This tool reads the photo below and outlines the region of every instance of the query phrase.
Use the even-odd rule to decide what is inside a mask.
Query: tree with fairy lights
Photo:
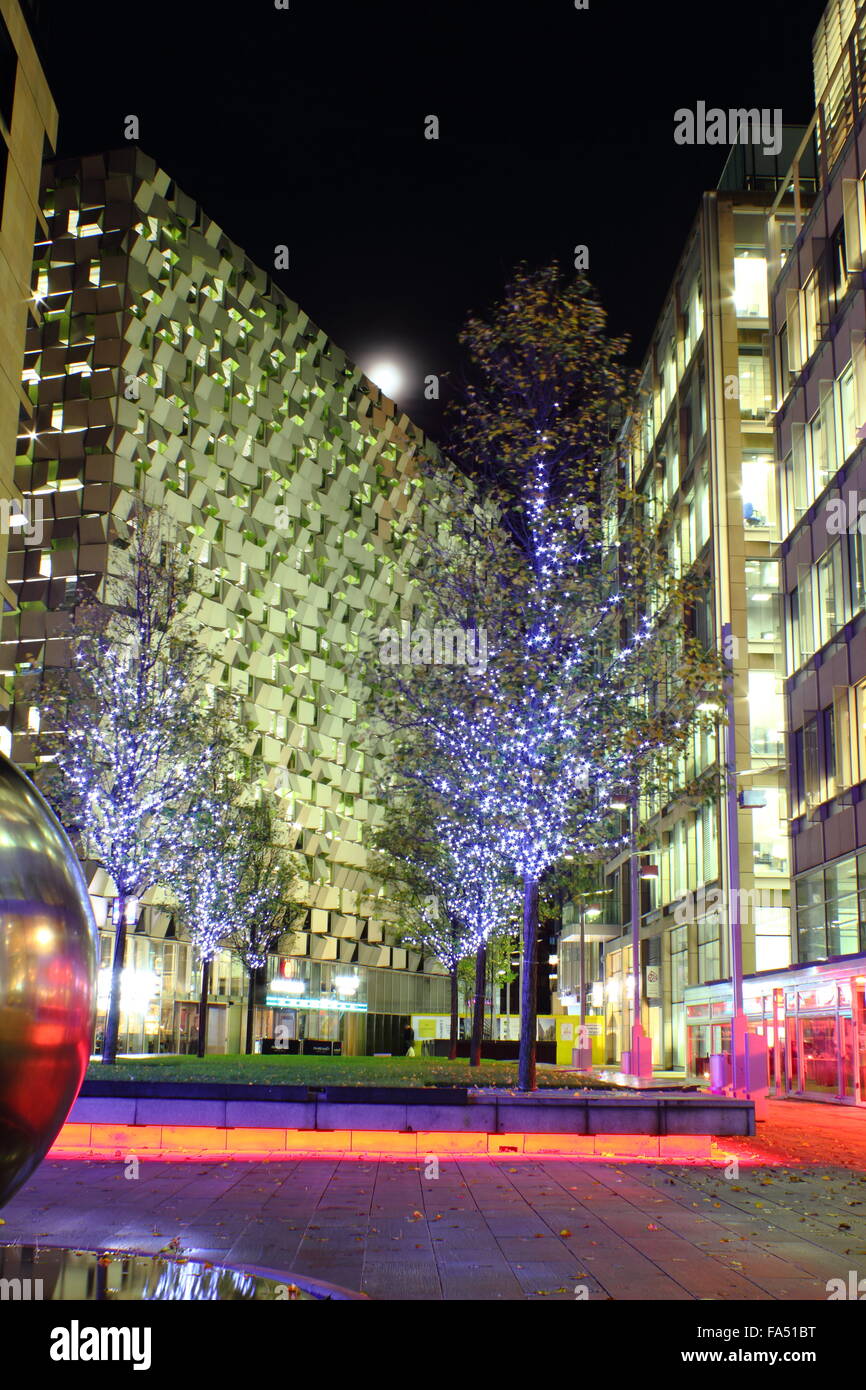
[[[192,821],[188,844],[169,886],[178,904],[180,920],[197,952],[201,966],[197,1051],[200,1058],[205,1056],[208,1002],[213,961],[222,942],[234,926],[245,859],[244,835],[247,809],[244,805],[261,780],[253,774],[242,780],[237,750],[231,748],[213,771],[209,792],[191,811]]]
[[[102,1059],[108,1065],[116,1060],[128,912],[148,890],[171,881],[191,844],[194,806],[208,794],[212,767],[219,755],[230,717],[226,701],[208,685],[209,662],[184,616],[191,591],[189,566],[162,517],[141,507],[130,516],[123,541],[114,547],[102,596],[82,594],[67,618],[68,667],[47,670],[33,696],[41,711],[40,746],[48,757],[40,782],[62,821],[77,842],[81,856],[97,862],[113,881],[116,892],[114,951]]]
[[[289,846],[286,823],[279,813],[279,802],[262,788],[254,801],[243,808],[240,819],[237,851],[232,860],[235,880],[229,928],[223,942],[240,957],[248,978],[248,1001],[245,1043],[245,1053],[252,1053],[256,978],[266,964],[268,955],[282,937],[299,929],[307,912],[298,902],[299,889],[298,860]]]
[[[471,934],[465,922],[461,921],[449,907],[451,874],[439,839],[423,818],[426,807],[415,803],[410,814],[405,805],[397,807],[387,803],[386,820],[376,834],[375,849],[368,862],[371,874],[387,894],[396,914],[393,932],[395,943],[436,959],[448,972],[450,987],[449,1057],[453,1060],[457,1055],[459,1009],[458,967],[473,949]]]
[[[451,1058],[456,1057],[458,1001],[458,966],[473,955],[476,984],[470,1047],[470,1066],[480,1065],[483,1028],[483,1001],[488,942],[512,920],[519,904],[514,882],[489,830],[483,823],[464,823],[428,790],[416,785],[411,796],[392,802],[384,825],[378,836],[379,862],[372,866],[378,877],[404,885],[415,920],[400,933],[404,941],[430,951],[448,970],[451,982]]]
[[[413,577],[424,624],[463,632],[465,651],[484,652],[484,661],[430,662],[410,646],[399,667],[371,651],[367,664],[377,712],[392,747],[396,780],[429,788],[468,823],[483,823],[523,886],[523,954],[519,1086],[526,1091],[535,1086],[539,889],[543,877],[566,853],[597,860],[629,845],[614,804],[678,756],[701,716],[697,708],[718,670],[685,628],[691,580],[672,571],[656,530],[639,507],[601,493],[602,464],[611,444],[611,420],[626,396],[622,342],[606,338],[604,313],[584,278],[566,284],[555,266],[533,274],[521,269],[487,321],[471,318],[463,337],[473,375],[462,402],[452,406],[452,454],[462,471],[436,470],[438,525],[419,527],[414,537]]]

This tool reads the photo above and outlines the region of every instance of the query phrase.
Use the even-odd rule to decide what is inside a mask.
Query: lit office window
[[[748,674],[748,695],[750,726],[750,750],[755,756],[763,758],[777,758],[783,756],[784,750],[783,726],[784,720],[781,678],[771,671],[750,670]]]
[[[752,251],[738,250],[734,259],[735,290],[734,294],[737,317],[750,317],[768,318],[767,262],[765,257]]]
[[[755,872],[760,875],[786,877],[789,871],[787,831],[783,819],[786,802],[785,793],[778,787],[769,786],[760,788],[767,804],[750,812],[753,836],[753,852]]]
[[[775,527],[775,496],[774,463],[771,455],[752,450],[744,451],[742,466],[742,481],[743,515],[746,526],[750,528]]]
[[[768,365],[761,348],[740,347],[738,363],[740,412],[743,417],[763,420],[772,406]]]
[[[790,929],[790,916],[788,907],[770,906],[759,903],[755,908],[755,967],[757,971],[786,968],[791,962]]]
[[[779,564],[774,561],[748,560],[745,566],[747,613],[747,634],[750,645],[765,649],[767,644],[778,644],[781,639],[781,608],[779,588]]]
[[[704,320],[702,294],[700,282],[696,277],[686,296],[683,310],[684,328],[684,355],[687,364],[702,333]]]

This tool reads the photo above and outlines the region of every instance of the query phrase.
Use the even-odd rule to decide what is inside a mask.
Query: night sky
[[[467,312],[491,303],[516,261],[571,263],[576,243],[589,246],[589,273],[609,310],[611,331],[630,335],[634,364],[643,354],[702,191],[716,184],[727,151],[720,147],[686,148],[673,144],[673,112],[680,106],[781,107],[785,124],[805,123],[812,115],[811,39],[825,0],[736,0],[710,7],[692,0],[590,1],[589,11],[577,11],[572,0],[454,0],[439,4],[415,0],[290,0],[289,11],[277,11],[272,0],[122,4],[115,0],[50,0],[42,46],[60,117],[59,153],[82,154],[122,145],[125,115],[140,117],[142,145],[257,263],[272,269],[275,244],[290,246],[290,269],[274,277],[320,327],[365,368],[390,357],[409,372],[398,401],[436,436],[439,410],[421,397],[424,375],[459,373],[457,334]],[[424,139],[424,119],[434,113],[441,123],[438,142]]]

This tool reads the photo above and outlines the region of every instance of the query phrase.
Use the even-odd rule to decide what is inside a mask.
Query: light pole
[[[631,850],[630,859],[630,895],[632,931],[633,1009],[632,1042],[629,1069],[631,1075],[641,1076],[652,1076],[651,1048],[641,1021],[641,938],[640,867],[639,860],[640,856],[637,848],[638,836],[639,794],[635,790],[630,807]]]
[[[740,918],[740,879],[734,690],[733,640],[731,623],[722,625],[722,650],[728,669],[727,681],[726,778],[726,806],[727,814],[729,901],[728,905],[732,990],[731,1069],[731,1087],[733,1097],[748,1089],[748,1079],[746,1073],[746,1023],[743,1002],[743,969],[742,928]]]

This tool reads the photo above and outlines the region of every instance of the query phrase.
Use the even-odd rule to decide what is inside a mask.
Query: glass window
[[[791,594],[791,671],[796,670],[814,655],[816,648],[813,606],[813,571],[804,568],[801,572],[800,582]]]
[[[807,807],[811,808],[819,803],[821,792],[821,784],[819,758],[818,729],[818,720],[816,715],[805,723],[803,731],[804,739],[804,754],[805,794]]]
[[[783,728],[784,724],[782,685],[781,678],[771,671],[759,670],[749,670],[748,675],[750,730],[750,751],[757,756],[775,758],[783,756],[784,750]]]
[[[860,781],[866,778],[866,682],[862,682],[855,687],[856,748],[857,760],[855,775]]]
[[[764,807],[755,808],[751,813],[754,864],[755,874],[764,878],[775,876],[786,878],[789,872],[787,831],[784,820],[786,801],[785,791],[778,787],[767,786],[760,788],[765,797],[766,803]]]
[[[747,613],[747,635],[750,646],[765,650],[768,644],[781,645],[781,597],[779,591],[779,564],[775,561],[747,560],[745,566]]]
[[[806,344],[806,358],[810,357],[818,343],[821,331],[821,313],[820,276],[817,267],[809,277],[803,289],[803,303]]]
[[[765,257],[753,251],[743,249],[736,252],[734,262],[735,290],[734,294],[737,317],[755,317],[766,318],[768,313],[767,264]]]
[[[672,930],[670,934],[671,968],[671,1004],[681,1004],[684,999],[684,990],[688,983],[688,929],[685,925]]]
[[[755,909],[755,942],[756,962],[755,967],[757,971],[786,968],[791,962],[789,910],[784,907],[757,905]]]
[[[686,296],[683,312],[684,351],[686,364],[690,358],[703,329],[703,307],[700,280],[696,276]]]
[[[851,691],[846,687],[834,690],[834,715],[833,726],[835,741],[834,760],[838,787],[849,788],[854,782],[854,767],[856,759],[856,750],[853,743],[851,713]]]
[[[825,926],[824,880],[823,870],[818,870],[798,878],[795,887],[796,896],[798,956],[800,962],[823,959],[827,956]]]
[[[834,1017],[800,1019],[802,1042],[802,1074],[804,1091],[825,1094],[836,1094],[838,1086],[838,1066],[836,1036],[836,1021]]]
[[[841,444],[841,457],[846,460],[857,446],[854,383],[853,363],[849,363],[838,379],[836,384],[838,433]]]
[[[845,589],[843,581],[841,547],[838,540],[821,559],[817,567],[819,634],[819,645],[823,645],[830,640],[844,623],[847,617],[845,599]]]
[[[836,428],[833,391],[830,383],[824,383],[822,389],[821,404],[809,423],[807,429],[811,474],[809,481],[809,501],[814,500],[824,489],[837,470],[838,463],[836,453]]]
[[[774,462],[772,455],[754,450],[746,450],[743,455],[742,474],[743,518],[748,529],[774,527],[776,519]]]
[[[695,495],[696,527],[696,553],[701,550],[709,537],[710,531],[710,505],[709,490],[706,466],[700,468],[696,482]]]
[[[849,537],[850,594],[853,614],[859,612],[866,602],[866,554],[864,550],[866,546],[866,536],[861,535],[858,531],[853,531]]]
[[[697,922],[697,950],[698,984],[720,979],[722,975],[721,922],[714,916]]]
[[[740,347],[738,361],[740,412],[743,417],[763,420],[771,406],[770,386],[766,360],[761,348]]]
[[[856,953],[859,948],[859,933],[856,862],[853,857],[827,866],[825,873],[826,895],[827,949],[830,956]]]

